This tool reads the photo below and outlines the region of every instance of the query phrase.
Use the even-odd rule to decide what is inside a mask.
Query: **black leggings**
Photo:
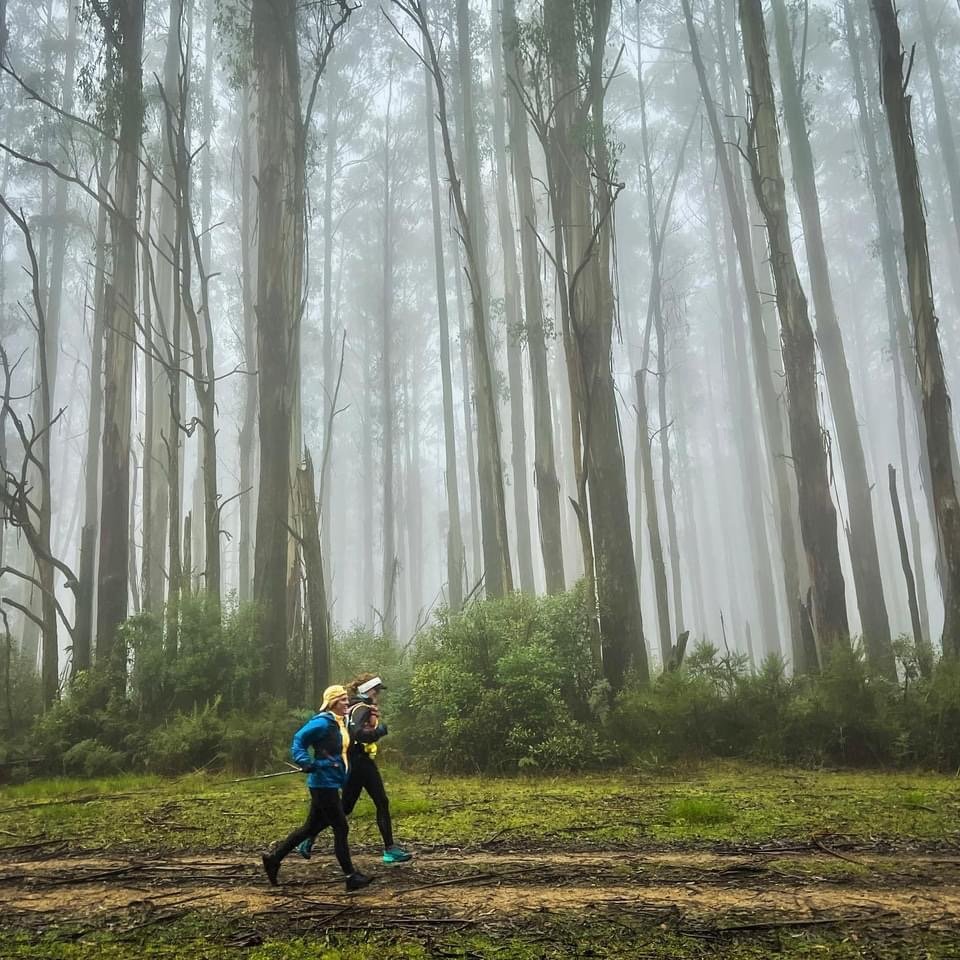
[[[385,849],[394,846],[391,818],[388,799],[380,773],[375,761],[364,752],[350,752],[350,763],[348,780],[343,790],[342,806],[344,814],[348,817],[352,812],[364,788],[375,804],[377,824],[382,837]],[[325,821],[314,828],[313,836],[327,825]]]
[[[382,837],[385,848],[393,847],[394,843],[389,803],[380,772],[375,761],[364,752],[352,751],[350,755],[350,769],[348,779],[343,791],[343,809],[347,817],[351,814],[364,788],[375,804],[377,824]]]
[[[312,798],[307,819],[303,825],[292,833],[277,846],[273,856],[279,862],[304,840],[314,836],[327,826],[331,826],[334,836],[334,848],[336,857],[344,873],[348,875],[353,874],[354,870],[348,846],[348,824],[339,792],[336,788],[311,788],[308,789]]]

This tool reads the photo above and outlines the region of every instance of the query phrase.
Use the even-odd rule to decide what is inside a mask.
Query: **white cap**
[[[377,676],[361,684],[357,688],[357,692],[360,694],[366,694],[378,687],[383,687],[383,680],[378,676]]]

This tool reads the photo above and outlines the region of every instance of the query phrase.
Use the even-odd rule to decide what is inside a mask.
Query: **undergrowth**
[[[943,660],[924,678],[908,643],[896,644],[902,674],[896,682],[874,675],[857,649],[839,650],[818,676],[791,676],[782,660],[772,656],[755,668],[747,657],[702,644],[691,648],[680,670],[664,673],[645,686],[635,680],[614,697],[592,658],[589,617],[581,586],[554,597],[519,595],[473,603],[457,615],[444,610],[405,648],[359,627],[335,633],[332,648],[333,676],[341,681],[367,668],[385,677],[389,688],[383,707],[394,757],[413,769],[492,774],[599,770],[720,758],[809,766],[957,770],[960,766],[960,661]],[[97,670],[82,673],[70,683],[60,702],[29,726],[11,724],[9,711],[0,710],[0,777],[9,781],[29,775],[99,777],[133,771],[172,776],[202,770],[248,773],[275,768],[285,760],[292,733],[313,711],[305,647],[292,648],[288,671],[290,704],[269,699],[257,693],[263,665],[253,608],[229,605],[224,612],[198,595],[183,599],[176,651],[167,650],[162,616],[142,614],[128,621],[121,632],[130,654],[123,695]],[[15,687],[22,699],[30,685]]]

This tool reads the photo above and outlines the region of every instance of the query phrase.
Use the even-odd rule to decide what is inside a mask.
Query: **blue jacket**
[[[314,716],[293,735],[290,752],[293,761],[309,774],[306,785],[312,788],[342,788],[347,778],[347,765],[345,761],[341,728],[333,714],[325,712]]]

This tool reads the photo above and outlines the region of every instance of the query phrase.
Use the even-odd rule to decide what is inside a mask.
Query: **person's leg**
[[[304,823],[278,844],[272,853],[263,855],[263,863],[271,884],[275,885],[280,864],[290,851],[306,838],[315,834],[327,824],[326,811],[330,801],[325,795],[333,792],[339,804],[338,791],[319,788],[309,788],[311,801],[307,817]]]
[[[355,873],[349,850],[348,838],[349,830],[348,822],[342,806],[339,791],[331,791],[329,796],[325,797],[323,801],[325,819],[331,828],[334,836],[334,847],[335,855],[345,875],[349,876]]]
[[[365,788],[375,804],[377,825],[383,840],[384,849],[394,848],[394,842],[391,817],[388,798],[379,769],[374,761],[370,761],[369,768],[365,773]]]
[[[371,762],[365,753],[359,753],[351,752],[349,773],[347,781],[342,792],[342,804],[344,813],[349,817],[352,813],[362,791],[366,784],[366,771]]]

